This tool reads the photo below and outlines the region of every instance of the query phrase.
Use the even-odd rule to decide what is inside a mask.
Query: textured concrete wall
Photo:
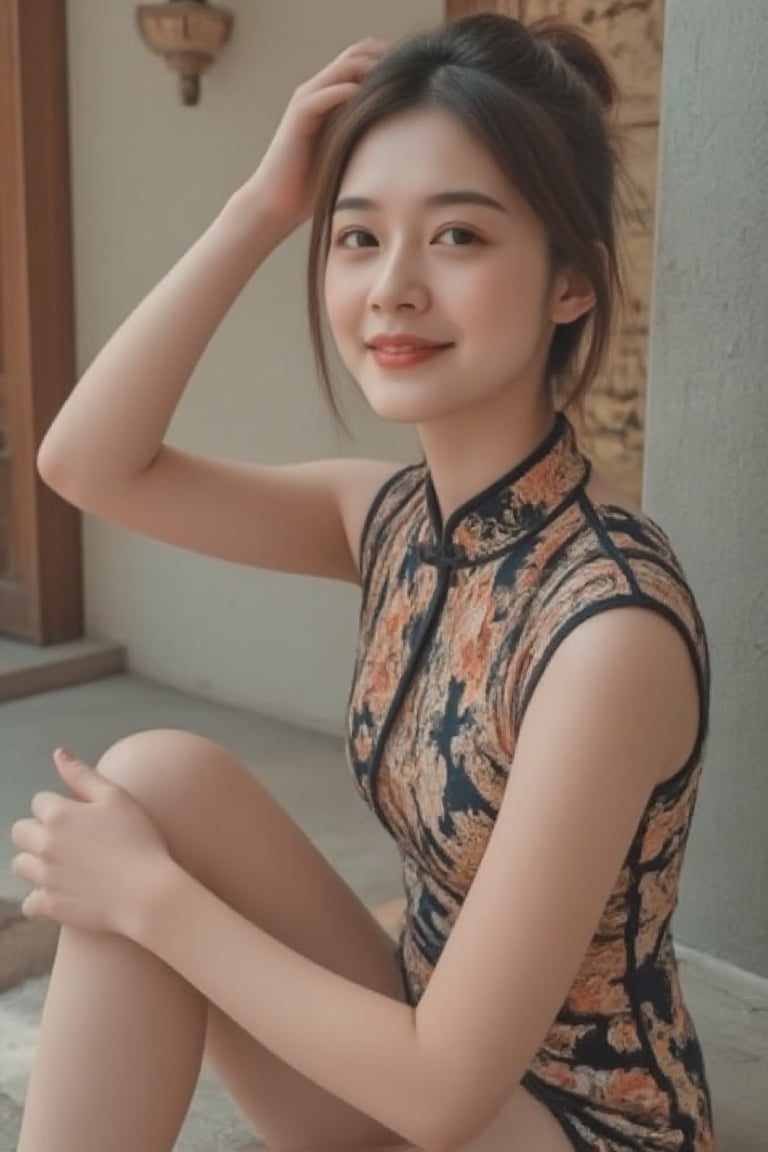
[[[768,6],[764,0],[668,0],[662,97],[660,171],[647,422],[645,504],[671,533],[699,599],[709,630],[714,670],[714,697],[710,743],[676,924],[678,939],[768,977],[768,423],[768,158],[766,45],[768,41]]]

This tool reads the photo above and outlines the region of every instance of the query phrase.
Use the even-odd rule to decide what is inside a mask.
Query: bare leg
[[[41,1035],[29,1088],[18,1152],[170,1152],[185,1114],[199,1073],[203,1049],[233,1097],[273,1148],[282,1152],[419,1152],[399,1137],[297,1074],[216,1009],[172,970],[125,939],[63,930],[42,1020]],[[219,746],[185,732],[142,732],[114,746],[101,760],[99,770],[137,798],[163,831],[177,860],[231,905],[290,946],[340,974],[395,998],[403,997],[390,940],[382,928],[285,813],[251,775]],[[520,1087],[488,1129],[459,1152],[574,1152],[553,1116]]]
[[[114,1150],[140,1149],[144,1152],[168,1152],[173,1146],[199,1074],[206,1029],[207,1004],[203,997],[153,956],[120,937],[94,936],[63,928],[42,1020],[41,1033],[27,1096],[19,1152]]]
[[[28,1092],[18,1152],[170,1152],[195,1088],[205,1042],[212,1062],[246,1114],[274,1146],[397,1144],[398,1137],[294,1072],[206,1002],[200,994],[160,961],[123,938],[63,930],[42,1020],[41,1034]],[[184,732],[142,732],[110,748],[98,769],[137,798],[163,831],[177,860],[229,903],[289,945],[330,968],[393,997],[401,995],[391,943],[382,928],[285,813],[249,773],[217,745]]]

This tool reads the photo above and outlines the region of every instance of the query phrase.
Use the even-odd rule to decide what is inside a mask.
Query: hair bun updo
[[[543,18],[527,25],[527,31],[537,43],[544,44],[568,66],[572,69],[591,90],[605,114],[610,113],[618,103],[619,95],[615,79],[601,56],[587,36],[576,26],[561,23],[551,18]]]

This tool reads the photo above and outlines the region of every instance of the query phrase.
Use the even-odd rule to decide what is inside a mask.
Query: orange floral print
[[[572,426],[561,413],[550,436],[524,463],[463,506],[443,525],[425,464],[403,469],[381,490],[368,516],[361,549],[363,592],[359,645],[350,697],[348,755],[356,786],[401,849],[407,909],[398,951],[411,1000],[417,1004],[429,981],[486,849],[503,796],[524,712],[552,652],[573,627],[597,612],[637,605],[666,616],[687,642],[700,689],[701,721],[696,748],[677,774],[654,790],[590,945],[560,1011],[522,1081],[556,1115],[579,1152],[617,1152],[645,1148],[658,1152],[714,1152],[711,1107],[703,1055],[681,993],[670,929],[691,818],[695,807],[708,722],[709,668],[706,638],[694,599],[665,533],[648,517],[594,504],[586,492],[590,464],[578,450]]]

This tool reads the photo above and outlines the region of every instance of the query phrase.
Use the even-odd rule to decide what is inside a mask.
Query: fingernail
[[[65,748],[57,748],[54,753],[57,758],[65,761],[74,759],[74,755]]]

